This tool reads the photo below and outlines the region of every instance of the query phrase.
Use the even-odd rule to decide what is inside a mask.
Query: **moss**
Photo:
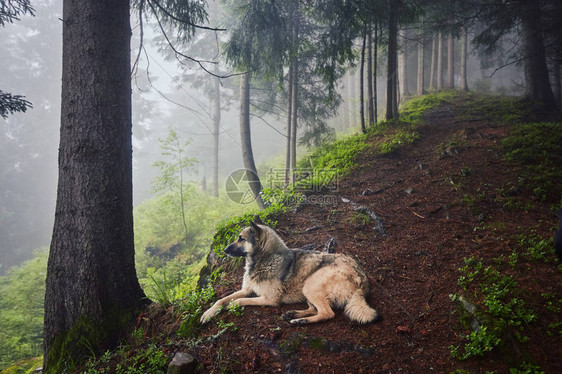
[[[66,373],[71,372],[79,365],[83,363],[90,357],[95,356],[117,345],[119,338],[123,336],[130,329],[134,314],[129,311],[125,311],[114,306],[106,315],[104,319],[100,320],[87,316],[83,316],[76,320],[69,330],[58,335],[53,342],[45,360],[46,373]]]

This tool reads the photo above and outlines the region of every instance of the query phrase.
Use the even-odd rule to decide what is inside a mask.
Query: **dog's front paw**
[[[205,324],[210,321],[211,318],[217,313],[217,309],[212,307],[203,313],[203,314],[200,319],[201,324]]]
[[[290,320],[290,323],[294,325],[303,325],[308,323],[308,320],[305,318],[297,318],[299,319],[294,319]]]
[[[290,311],[286,312],[281,315],[281,319],[282,319],[287,322],[291,322],[295,317],[296,313],[295,311]]]

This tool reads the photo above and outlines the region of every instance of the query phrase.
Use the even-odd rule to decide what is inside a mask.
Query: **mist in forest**
[[[61,101],[62,1],[46,0],[34,2],[36,17],[24,16],[20,20],[0,28],[0,65],[3,72],[0,76],[0,89],[23,96],[34,105],[24,113],[15,113],[0,122],[0,276],[11,266],[31,257],[34,250],[49,246],[54,217],[57,177],[57,159]],[[168,47],[154,24],[144,25],[143,49],[139,55],[140,41],[138,19],[131,19],[134,30],[131,59],[134,63],[133,86],[134,204],[139,204],[152,196],[152,182],[159,172],[152,164],[162,159],[161,139],[165,139],[173,129],[183,141],[188,141],[187,154],[198,162],[187,178],[210,193],[211,189],[213,149],[213,101],[208,92],[214,78],[196,63],[180,63]],[[523,92],[524,75],[522,66],[509,60],[507,52],[514,46],[507,44],[491,55],[476,50],[469,44],[467,75],[470,91],[521,96]],[[225,65],[220,67],[221,111],[219,150],[219,185],[233,171],[243,167],[239,126],[238,76]],[[252,117],[252,144],[258,169],[284,166],[282,159],[286,141],[287,113],[276,105],[264,110],[256,100]],[[350,67],[336,85],[342,101],[335,114],[326,122],[337,133],[359,132],[359,67]],[[398,41],[401,50],[407,52],[398,58],[405,67],[401,74],[401,99],[416,94],[416,70],[419,44],[424,50],[424,63],[429,71],[433,51],[431,38],[420,39],[413,29],[400,29]],[[207,35],[207,43],[202,35],[188,49],[196,56],[211,56],[221,53],[215,41],[228,34],[228,30]],[[381,46],[379,53],[377,86],[378,120],[383,118],[386,87],[385,46]],[[424,86],[429,87],[430,74],[426,71]],[[459,86],[461,77],[456,72],[454,85]],[[220,21],[211,17],[210,24],[224,25]],[[299,146],[299,155],[306,153],[306,146]],[[358,40],[354,48],[360,50],[362,42]],[[255,88],[266,92],[274,87]],[[455,55],[459,55],[457,42]],[[211,71],[214,65],[207,65]]]

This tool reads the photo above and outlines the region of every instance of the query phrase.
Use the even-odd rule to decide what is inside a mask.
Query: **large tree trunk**
[[[467,51],[468,37],[468,33],[466,28],[464,28],[461,35],[461,45],[460,68],[460,91],[468,91],[467,74]]]
[[[408,58],[408,48],[406,35],[401,35],[400,49],[397,56],[398,62],[398,72],[399,70],[398,80],[400,100],[401,102],[405,101],[410,94],[408,88],[408,66],[407,62]]]
[[[123,335],[136,311],[145,301],[145,296],[139,285],[135,271],[132,202],[132,169],[130,47],[129,0],[85,0],[80,2],[63,1],[63,55],[62,98],[59,161],[59,174],[55,220],[47,270],[44,327],[45,371],[49,373],[62,373],[72,361],[76,363],[93,349],[97,353],[115,346]]]
[[[424,86],[424,40],[423,23],[422,21],[421,29],[419,35],[418,47],[417,76],[417,96],[421,96],[425,93]]]
[[[437,70],[436,74],[437,78],[437,89],[440,90],[443,88],[443,39],[442,34],[440,31],[438,34],[438,42],[437,63]]]
[[[540,24],[541,20],[541,13],[539,1],[531,0],[521,0],[521,22],[523,37],[523,48],[525,56],[525,77],[526,85],[525,96],[532,101],[538,106],[547,109],[554,108],[556,104],[554,98],[550,84],[546,62],[545,51],[542,32]]]
[[[437,57],[437,39],[434,34],[432,38],[431,57],[430,76],[429,81],[429,91],[434,90],[435,86],[435,65]]]
[[[447,43],[448,52],[447,57],[447,73],[448,71],[447,80],[447,88],[452,89],[454,88],[454,41],[452,33],[449,33]]]
[[[219,195],[218,190],[219,166],[219,138],[220,134],[221,112],[221,108],[220,101],[221,97],[220,86],[220,81],[218,77],[213,77],[214,81],[214,106],[213,125],[214,123],[213,132],[213,149],[212,182],[212,195],[216,197]],[[215,66],[215,74],[219,75],[218,74],[218,68],[219,67]]]
[[[388,10],[388,21],[389,26],[388,39],[387,87],[387,102],[386,119],[388,120],[398,118],[397,75],[397,26],[396,3],[392,0],[387,0]]]
[[[240,81],[240,125],[241,143],[243,160],[246,171],[246,179],[252,194],[253,194],[260,209],[265,209],[265,204],[260,194],[262,187],[255,164],[251,140],[250,117],[250,73],[246,73],[241,76]]]

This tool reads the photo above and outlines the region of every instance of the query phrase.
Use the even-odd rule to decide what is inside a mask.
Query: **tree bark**
[[[419,35],[418,47],[417,76],[417,96],[421,96],[425,93],[424,86],[424,40],[423,23],[422,21],[421,29]]]
[[[556,106],[549,80],[543,37],[540,23],[541,21],[541,11],[539,2],[532,0],[521,0],[521,22],[523,37],[523,46],[525,57],[525,77],[526,85],[525,96],[539,107],[546,109],[550,109]]]
[[[561,75],[561,65],[558,61],[554,63],[553,68],[553,92],[555,100],[559,107],[562,103],[562,96]]]
[[[44,337],[44,368],[46,373],[60,373],[67,369],[70,362],[78,363],[85,354],[92,354],[85,346],[85,341],[98,353],[115,346],[131,321],[135,311],[145,303],[145,296],[139,285],[135,271],[132,202],[132,170],[130,48],[129,0],[86,0],[78,2],[63,1],[63,51],[62,96],[59,159],[59,175],[55,219],[47,271],[45,302]]]
[[[405,101],[408,96],[410,96],[410,93],[408,89],[408,63],[407,65],[408,54],[407,47],[408,49],[407,40],[403,34],[402,40],[398,54],[398,68],[399,72],[398,81],[399,87],[400,101]]]
[[[387,102],[386,119],[389,120],[394,119],[398,117],[397,72],[397,28],[396,3],[392,0],[387,0],[388,10],[388,23],[389,27],[388,38],[388,47],[387,96]]]
[[[442,65],[443,59],[443,39],[442,34],[440,31],[438,34],[438,42],[437,63],[437,73],[436,71],[437,79],[437,89],[439,90],[443,89],[443,63]]]
[[[373,89],[374,93],[373,97],[374,117],[374,123],[378,123],[378,106],[377,99],[378,101],[377,78],[378,56],[378,25],[379,24],[375,23],[374,32],[374,51],[373,55],[374,63],[373,71],[374,69],[373,78]]]
[[[448,71],[447,80],[447,88],[452,89],[454,88],[454,41],[452,33],[449,33],[448,38],[447,45],[448,49],[447,62],[448,60],[447,67],[447,73]]]
[[[365,109],[364,90],[364,69],[365,61],[366,41],[367,37],[366,28],[364,30],[362,41],[361,55],[360,66],[359,89],[360,99],[360,119],[361,129],[364,134],[366,133],[365,118],[365,112],[364,107]]]
[[[373,98],[373,51],[372,28],[370,24],[369,24],[367,32],[367,46],[368,44],[367,53],[367,79],[368,97],[367,101],[368,113],[368,122],[371,126],[375,121]]]
[[[243,160],[246,171],[246,175],[249,187],[260,209],[264,209],[265,205],[260,193],[262,189],[261,181],[260,181],[255,164],[251,140],[250,115],[250,73],[246,73],[241,76],[240,81],[240,128],[242,152]]]
[[[284,179],[284,186],[287,187],[290,181],[291,157],[292,139],[292,101],[293,87],[292,82],[294,65],[291,63],[289,67],[288,78],[288,98],[287,105],[288,109],[287,124],[287,133],[286,154]]]
[[[468,86],[467,77],[467,52],[468,36],[468,32],[466,28],[464,28],[461,35],[461,45],[460,68],[460,90],[465,92],[469,90]]]
[[[295,57],[293,58],[293,62],[292,93],[292,111],[291,136],[292,134],[291,143],[291,183],[295,182],[296,157],[297,153],[296,149],[297,147],[297,137],[298,115],[298,96],[299,80],[298,71],[299,67],[297,54],[299,43],[299,12],[298,8],[294,11],[296,16],[293,19],[293,38],[292,42],[295,53]]]
[[[435,36],[435,35],[432,37],[431,58],[430,76],[429,81],[429,91],[434,90],[435,86],[435,66],[437,55],[436,57],[437,51],[437,40]]]

